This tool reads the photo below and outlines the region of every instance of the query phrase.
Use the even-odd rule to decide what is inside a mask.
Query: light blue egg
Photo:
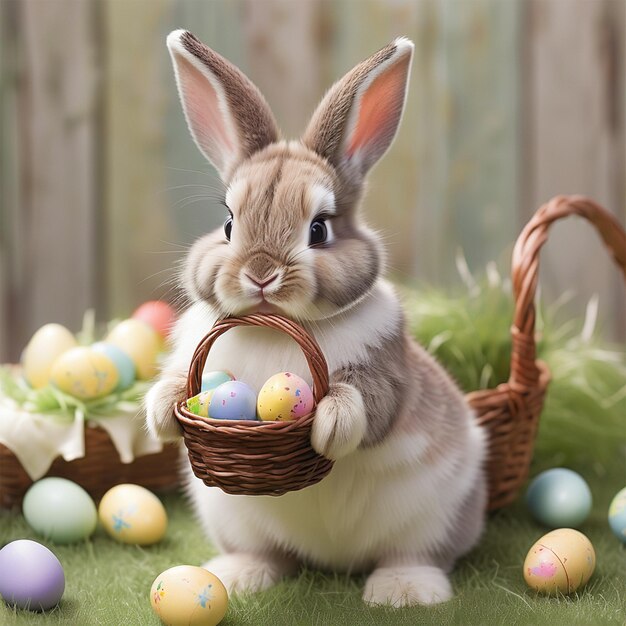
[[[612,501],[609,510],[608,519],[610,527],[614,533],[622,542],[626,544],[626,487],[618,492]]]
[[[222,384],[214,390],[209,408],[209,416],[216,419],[239,420],[256,420],[256,393],[247,384],[240,381],[229,381]]]
[[[527,490],[526,499],[530,512],[537,521],[551,528],[559,528],[564,527],[575,528],[581,525],[589,515],[592,505],[592,496],[588,485],[584,479],[574,471],[563,468],[555,468],[541,473],[533,480]]]
[[[136,371],[135,366],[131,358],[121,349],[111,343],[101,342],[93,344],[92,349],[108,357],[114,364],[119,374],[119,382],[115,391],[121,391],[127,389],[135,382],[136,376]]]
[[[230,372],[218,370],[219,371],[212,371],[204,372],[202,377],[201,392],[212,390],[224,383],[236,379]]]

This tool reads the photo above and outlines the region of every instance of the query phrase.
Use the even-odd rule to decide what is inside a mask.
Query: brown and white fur
[[[486,492],[484,472],[485,439],[462,395],[443,368],[409,337],[400,303],[391,286],[383,279],[384,253],[379,238],[363,224],[358,212],[367,172],[388,149],[396,133],[404,105],[414,44],[400,37],[357,66],[327,92],[300,141],[282,141],[271,113],[261,94],[241,72],[186,31],[174,31],[167,37],[186,119],[198,147],[217,169],[226,187],[224,202],[233,214],[230,242],[222,228],[199,239],[188,254],[183,274],[184,287],[192,303],[176,325],[173,352],[146,399],[149,430],[165,440],[181,437],[171,406],[184,395],[186,373],[196,345],[219,317],[255,311],[275,311],[299,321],[318,339],[331,371],[331,390],[317,408],[311,436],[314,448],[336,462],[330,474],[317,485],[281,496],[232,496],[205,486],[187,470],[187,485],[198,517],[221,554],[206,564],[233,592],[264,590],[305,563],[328,570],[369,573],[362,598],[368,603],[400,606],[441,602],[453,596],[447,575],[457,558],[476,545],[483,528]],[[222,336],[210,353],[206,369],[227,369],[257,389],[280,369],[306,375],[306,364],[295,342],[271,330],[237,328]],[[320,216],[326,226],[327,240],[309,246],[311,224]]]

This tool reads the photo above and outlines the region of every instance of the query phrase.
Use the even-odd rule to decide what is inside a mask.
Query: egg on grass
[[[524,578],[529,587],[543,594],[553,595],[559,592],[565,594],[572,593],[585,586],[594,571],[596,562],[595,552],[591,543],[585,535],[575,529],[567,528],[561,528],[550,532],[539,539],[531,548],[526,557],[523,568]]]
[[[626,544],[626,486],[616,494],[611,503],[609,508],[608,517],[609,524],[616,537]]]
[[[32,337],[23,352],[21,361],[23,376],[30,386],[37,389],[44,387],[49,384],[52,367],[55,361],[64,353],[77,346],[77,342],[73,334],[62,325],[50,323],[43,326]]]
[[[260,419],[266,421],[283,421],[294,420],[311,412],[314,407],[314,399],[311,389],[305,380],[298,376],[289,372],[284,372],[273,375],[265,382],[259,393],[257,403],[257,413]]]
[[[553,528],[565,527],[574,528],[579,527],[587,518],[592,508],[592,497],[590,488],[584,479],[574,471],[564,468],[553,468],[539,474],[529,485],[526,495],[526,501],[531,513],[536,520],[548,527]]]
[[[95,530],[97,523],[97,513],[95,505],[90,495],[79,485],[69,480],[57,477],[48,477],[35,482],[28,490],[24,498],[22,508],[24,516],[29,525],[40,535],[45,538],[61,544],[77,542],[88,538]]]
[[[14,541],[4,546],[0,551],[0,596],[8,605],[23,609],[28,609],[34,611],[44,611],[56,606],[61,599],[65,588],[65,577],[62,565],[56,555],[46,547],[35,541],[22,539]]]
[[[221,622],[226,613],[228,605],[228,597],[226,589],[220,580],[214,574],[203,568],[186,565],[178,565],[163,572],[155,579],[150,591],[150,600],[152,608],[164,624],[171,626],[215,626]]]
[[[105,493],[99,504],[98,511],[98,516],[105,531],[113,538],[123,543],[146,546],[159,542],[165,535],[167,528],[167,514],[159,498],[147,489],[138,485],[130,484],[121,484],[113,487]]]

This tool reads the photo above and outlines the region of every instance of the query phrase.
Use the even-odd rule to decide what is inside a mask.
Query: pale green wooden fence
[[[326,88],[351,66],[399,34],[410,36],[417,45],[407,112],[396,144],[372,175],[365,215],[386,236],[392,270],[400,279],[417,278],[446,285],[455,280],[454,253],[462,247],[473,270],[494,259],[506,262],[514,238],[535,207],[555,193],[587,193],[626,220],[626,80],[626,4],[621,0],[113,0],[0,0],[0,360],[15,359],[30,334],[46,321],[59,321],[77,330],[84,309],[95,306],[101,319],[127,314],[142,300],[167,295],[175,264],[193,239],[224,219],[216,201],[219,183],[190,140],[178,102],[164,39],[168,31],[183,26],[243,68],[267,96],[287,136],[297,136]],[[578,306],[597,291],[606,323],[613,337],[626,336],[626,309],[623,286],[594,235],[584,224],[560,225],[543,257],[542,286],[547,299],[571,288],[579,290]]]

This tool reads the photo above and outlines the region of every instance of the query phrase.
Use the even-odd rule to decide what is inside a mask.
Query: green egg
[[[49,477],[38,481],[33,484],[25,495],[23,503],[23,513],[26,520],[33,530],[43,537],[56,543],[63,544],[76,542],[86,539],[94,532],[97,522],[97,512],[94,502],[90,496],[81,486],[67,479],[55,477]]]

